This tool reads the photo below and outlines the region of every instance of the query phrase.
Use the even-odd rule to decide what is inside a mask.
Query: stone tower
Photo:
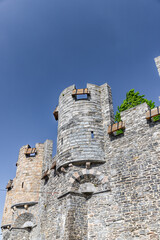
[[[47,140],[44,144],[36,144],[35,148],[32,148],[28,145],[24,146],[20,149],[19,154],[18,160],[16,164],[17,167],[16,176],[14,179],[9,181],[7,185],[7,191],[2,222],[2,227],[1,227],[4,232],[8,230],[6,236],[5,234],[4,239],[10,239],[10,232],[12,232],[12,237],[18,239],[22,239],[22,235],[27,238],[29,234],[28,230],[32,228],[37,224],[38,218],[38,207],[39,199],[40,183],[42,175],[42,170],[44,155],[49,151],[48,142],[51,145],[50,158],[52,157],[52,141]]]
[[[18,160],[18,166],[16,177],[13,181],[9,182],[5,208],[8,206],[7,212],[4,211],[2,227],[4,239],[11,240],[19,240],[23,239],[32,240],[149,240],[158,240],[160,236],[160,168],[160,121],[155,121],[155,117],[160,113],[160,107],[152,110],[144,103],[121,113],[122,122],[114,123],[112,99],[110,87],[106,84],[99,86],[89,83],[85,89],[76,89],[74,85],[67,88],[60,94],[58,105],[54,112],[55,119],[58,120],[57,153],[52,159],[52,141],[48,140],[43,144],[37,145],[33,150],[26,146],[20,150],[20,156],[23,160]],[[38,166],[36,183],[32,187],[33,182],[29,177],[30,175],[34,179],[36,165]],[[28,196],[27,191],[33,190],[33,194]],[[26,190],[22,196],[24,186]],[[35,156],[26,156],[31,153]]]
[[[158,71],[159,77],[160,75],[160,56],[158,57],[157,57],[154,59],[155,61],[156,66]]]
[[[87,84],[86,93],[82,94],[83,92],[77,93],[74,85],[65,89],[61,94],[59,98],[58,113],[58,128],[57,151],[57,169],[70,163],[80,164],[88,162],[92,162],[101,163],[105,162],[105,154],[104,147],[105,143],[104,134],[105,126],[111,124],[113,120],[113,108],[112,104],[111,91],[109,86],[105,84],[100,87],[92,84]]]

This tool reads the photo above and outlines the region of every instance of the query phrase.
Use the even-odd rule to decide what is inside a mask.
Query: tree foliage
[[[144,99],[145,95],[140,95],[139,92],[135,92],[134,89],[131,89],[128,93],[127,91],[126,98],[120,106],[118,106],[118,111],[116,113],[115,118],[115,122],[117,122],[121,121],[120,111],[121,112],[125,110],[129,109],[138,105],[145,102],[148,104],[151,109],[153,109],[155,106],[155,102],[152,102],[152,100],[147,100],[145,97]],[[157,121],[159,119],[158,117]]]

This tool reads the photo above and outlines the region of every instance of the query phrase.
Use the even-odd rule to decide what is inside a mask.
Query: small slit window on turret
[[[94,133],[95,132],[91,131],[91,138],[94,139]]]
[[[22,188],[24,188],[24,182],[22,182]]]
[[[88,89],[89,88],[86,88],[82,89],[73,89],[72,93],[72,97],[76,99],[74,100],[88,100],[89,95],[90,97],[90,93]]]
[[[31,148],[28,144],[28,147],[25,152],[26,157],[35,157],[37,153],[36,148]]]

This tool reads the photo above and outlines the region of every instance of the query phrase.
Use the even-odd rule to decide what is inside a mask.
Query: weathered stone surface
[[[160,56],[159,56],[154,59],[155,61],[155,63],[160,77]]]
[[[25,159],[23,152],[24,146],[20,151],[18,166],[16,177],[13,182],[13,188],[7,192],[5,207],[7,207],[7,213],[4,208],[3,225],[11,224],[11,228],[5,228],[3,231],[3,239],[60,240],[158,240],[160,237],[160,122],[150,122],[146,120],[146,111],[148,111],[148,105],[144,103],[126,111],[122,112],[121,117],[125,124],[125,129],[124,134],[117,136],[107,134],[109,124],[113,124],[113,112],[112,99],[110,87],[106,84],[99,86],[91,84],[86,84],[90,94],[86,100],[77,100],[71,96],[74,85],[64,90],[60,96],[58,110],[58,133],[57,152],[56,156],[52,159],[52,141],[47,140],[44,144],[36,145],[37,155],[32,159]],[[38,204],[30,206],[27,209],[18,207],[11,209],[11,205],[28,201],[38,201]],[[27,184],[28,188],[33,190],[33,194],[25,194],[21,187],[22,178]],[[46,170],[50,173],[48,179],[41,180],[41,176]],[[35,186],[33,182],[35,171],[39,174],[40,177],[35,179]],[[52,169],[53,162],[56,162],[56,168]],[[86,163],[90,166],[86,168]],[[16,194],[16,189],[20,192]]]

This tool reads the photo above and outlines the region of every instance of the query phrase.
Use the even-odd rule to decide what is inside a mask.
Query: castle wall
[[[119,135],[109,135],[107,131],[108,127],[113,121],[113,110],[111,92],[110,87],[106,84],[99,87],[91,84],[86,85],[91,93],[89,99],[75,101],[72,96],[72,91],[74,86],[65,89],[60,96],[58,111],[59,124],[58,129],[58,135],[57,154],[52,160],[52,142],[47,140],[43,147],[43,164],[40,166],[43,174],[47,172],[46,177],[39,181],[40,187],[39,203],[31,208],[30,212],[23,209],[23,212],[18,212],[13,224],[22,224],[26,223],[26,219],[32,219],[32,222],[38,225],[29,233],[25,232],[26,239],[37,240],[130,240],[159,240],[160,236],[160,144],[160,121],[155,122],[146,120],[145,114],[149,107],[144,103],[121,113],[121,117],[125,124],[125,130],[123,134]],[[13,239],[15,239],[18,232],[19,240],[23,233],[13,229],[12,234]],[[51,169],[52,163],[57,159],[57,169]],[[92,130],[94,134],[93,140],[90,134]],[[21,176],[22,173],[17,172],[17,176]],[[17,197],[21,200],[21,194]],[[34,215],[25,215],[24,214],[29,213]],[[8,229],[5,234],[9,234]]]
[[[146,122],[145,113],[148,109],[147,103],[145,103],[121,113],[121,117],[125,124],[126,128],[123,136],[108,138],[107,144],[109,147],[106,152],[106,165],[105,170],[110,176],[110,180],[112,196],[112,211],[110,211],[110,218],[106,218],[110,227],[108,227],[109,231],[109,239],[115,239],[119,237],[123,239],[159,239],[160,234],[159,229],[160,220],[159,219],[160,214],[159,211],[159,186],[160,162],[159,164],[160,156],[160,126],[159,122]]]
[[[85,164],[75,165],[74,164],[65,166],[65,172],[60,172],[56,177],[52,171],[50,177],[45,187],[46,195],[41,197],[43,203],[46,207],[42,212],[42,232],[45,239],[67,239],[72,240],[76,239],[83,240],[87,239],[118,240],[145,240],[154,239],[158,240],[160,235],[159,226],[160,222],[159,187],[160,180],[159,175],[160,165],[159,161],[160,155],[160,126],[159,122],[148,122],[145,116],[148,106],[144,103],[126,111],[122,112],[121,117],[125,124],[125,129],[124,134],[117,136],[110,136],[107,132],[107,122],[105,125],[105,119],[103,125],[104,129],[105,153],[105,163],[92,162],[90,168],[87,170]],[[89,189],[87,194],[84,194],[83,185],[89,182]],[[108,123],[113,121],[111,115]],[[54,221],[54,226],[49,225]],[[46,225],[45,221],[46,217],[48,220]]]

